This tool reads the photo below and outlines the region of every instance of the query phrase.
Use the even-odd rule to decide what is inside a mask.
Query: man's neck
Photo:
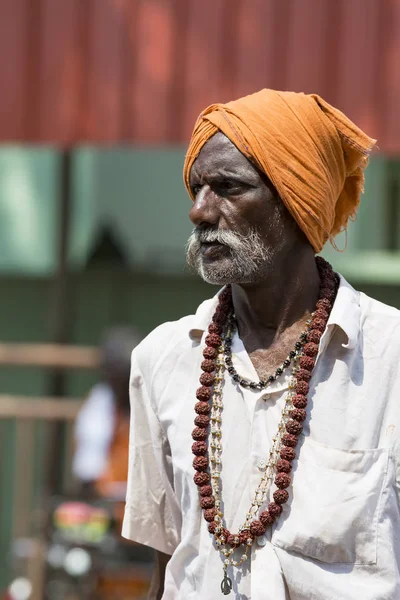
[[[287,328],[296,327],[296,323],[303,325],[315,307],[318,297],[320,281],[312,248],[308,245],[299,251],[293,252],[285,257],[279,264],[275,264],[264,281],[253,285],[232,285],[233,302],[240,335],[246,347],[249,352],[261,348],[266,349],[279,339],[281,335]]]

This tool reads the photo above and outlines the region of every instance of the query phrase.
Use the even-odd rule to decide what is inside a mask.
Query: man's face
[[[267,278],[272,265],[279,255],[289,249],[299,234],[298,226],[287,211],[268,180],[236,147],[223,133],[217,133],[204,145],[191,170],[190,183],[195,198],[189,216],[195,227],[189,239],[187,249],[187,263],[196,270],[204,280],[212,284],[223,285],[230,283],[245,284],[259,283]]]

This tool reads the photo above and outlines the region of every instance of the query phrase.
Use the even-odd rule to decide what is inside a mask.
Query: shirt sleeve
[[[150,400],[145,380],[138,363],[138,348],[132,353],[132,364],[130,388],[131,414],[127,495],[122,532],[123,537],[148,546],[167,554],[172,555],[180,540],[181,522],[181,513],[173,487],[173,479],[170,446]]]

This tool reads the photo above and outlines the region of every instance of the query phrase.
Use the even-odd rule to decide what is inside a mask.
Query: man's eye
[[[227,194],[239,192],[241,188],[240,184],[236,181],[228,180],[223,180],[215,183],[215,187],[217,191],[223,194]]]
[[[192,192],[195,197],[200,191],[202,186],[200,185],[193,185],[191,189],[192,189]]]

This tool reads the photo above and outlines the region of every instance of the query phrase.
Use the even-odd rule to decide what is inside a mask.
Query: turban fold
[[[269,178],[287,208],[307,237],[316,252],[321,250],[325,242],[346,228],[349,218],[355,217],[364,183],[364,170],[368,163],[368,155],[375,143],[348,118],[317,95],[306,95],[302,93],[284,92],[264,89],[256,93],[226,104],[213,104],[203,111],[196,122],[184,164],[184,183],[193,200],[193,195],[189,181],[191,168],[203,145],[218,131],[224,133],[241,152]]]

